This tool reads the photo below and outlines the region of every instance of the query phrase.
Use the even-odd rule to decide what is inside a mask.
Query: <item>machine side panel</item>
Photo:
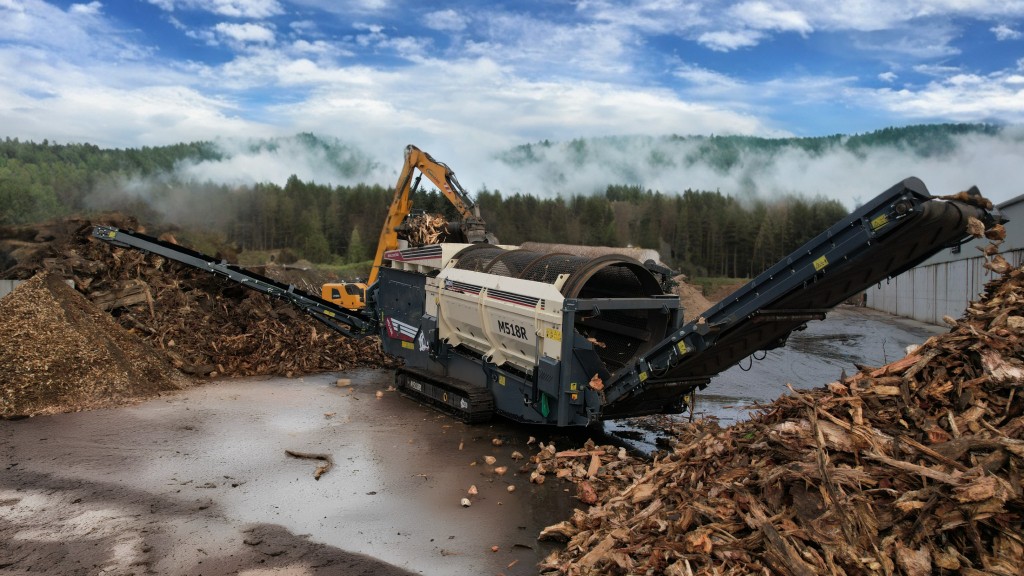
[[[470,271],[449,268],[441,271],[436,278],[426,280],[428,307],[434,308],[439,332],[438,337],[456,346],[463,346],[498,366],[509,364],[524,373],[532,373],[542,355],[559,358],[562,332],[561,311],[563,297],[556,288],[548,284]]]
[[[381,326],[381,345],[385,352],[403,358],[408,366],[424,367],[432,337],[423,329],[424,303],[424,287],[425,279],[423,275],[394,269],[382,268],[378,278],[377,303]]]

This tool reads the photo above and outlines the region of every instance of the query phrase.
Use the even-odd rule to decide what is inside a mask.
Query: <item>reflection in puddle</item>
[[[704,418],[715,418],[724,427],[746,420],[762,406],[769,405],[781,396],[789,393],[789,385],[796,389],[807,389],[823,386],[844,374],[851,375],[858,371],[857,365],[880,366],[903,357],[906,346],[921,343],[931,336],[943,332],[947,329],[863,308],[839,307],[831,312],[825,321],[809,323],[806,329],[792,334],[786,347],[767,352],[762,360],[746,360],[714,377],[706,390],[698,392],[692,411],[680,415],[616,420],[603,423],[605,433],[614,441],[639,452],[650,453],[662,447],[668,429],[673,422]]]

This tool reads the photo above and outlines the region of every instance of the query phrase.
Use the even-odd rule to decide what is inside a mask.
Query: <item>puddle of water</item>
[[[769,404],[789,391],[787,383],[798,389],[818,388],[839,379],[843,373],[851,375],[858,371],[857,365],[880,366],[904,357],[906,346],[923,343],[928,337],[945,332],[945,328],[898,317],[868,309],[842,306],[832,311],[826,320],[810,322],[805,330],[793,333],[785,348],[768,351],[761,360],[749,358],[715,377],[704,391],[698,392],[692,418],[716,417],[723,427],[748,419],[757,406]],[[647,420],[626,419],[604,422],[604,431],[639,451],[649,452],[656,449],[657,432],[641,428],[650,424]],[[678,420],[689,420],[691,413],[671,417]]]

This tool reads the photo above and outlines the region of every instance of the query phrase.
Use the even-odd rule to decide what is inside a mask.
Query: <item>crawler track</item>
[[[469,385],[449,379],[429,376],[405,369],[398,369],[396,373],[396,386],[402,394],[422,402],[453,416],[466,423],[478,423],[490,420],[494,414],[494,403],[493,396],[489,390],[483,387]]]

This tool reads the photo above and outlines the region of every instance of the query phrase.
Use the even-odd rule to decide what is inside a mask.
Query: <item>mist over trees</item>
[[[660,141],[668,146],[651,146],[646,165],[653,168],[669,165],[695,166],[706,165],[724,174],[737,167],[744,153],[757,153],[769,159],[778,154],[795,149],[804,151],[811,157],[818,157],[840,149],[862,157],[871,150],[885,147],[911,154],[918,157],[929,157],[951,153],[957,146],[956,137],[973,134],[993,136],[999,133],[1003,127],[991,124],[929,124],[903,127],[890,127],[864,134],[852,135],[837,134],[819,137],[770,138],[737,135],[645,136],[613,136],[591,139],[575,139],[563,144],[557,144],[547,140],[515,147],[498,156],[504,163],[520,167],[543,164],[547,159],[549,150],[563,146],[568,150],[564,158],[569,163],[560,170],[552,170],[554,177],[563,179],[572,168],[578,168],[600,156],[601,150],[610,148],[624,153],[639,148],[638,143]],[[673,149],[671,143],[694,143],[678,156],[671,156],[665,152]]]
[[[310,261],[341,263],[370,259],[394,190],[377,184],[331,185],[305,181],[293,175],[285,183],[227,184],[181,177],[176,169],[183,163],[217,162],[225,153],[214,143],[201,142],[135,149],[103,149],[90,144],[33,143],[7,138],[0,142],[0,225],[13,225],[102,210],[118,210],[136,215],[144,223],[211,233],[240,250],[289,249]],[[691,275],[752,277],[844,216],[848,210],[837,200],[789,195],[740,199],[720,192],[686,188],[683,182],[678,189],[651,190],[635,185],[612,183],[594,193],[548,198],[484,188],[474,192],[485,221],[503,243],[516,244],[526,241],[615,246],[629,245],[660,250],[664,262]],[[857,152],[880,146],[908,149],[919,155],[943,154],[955,145],[953,137],[967,133],[989,134],[1000,129],[989,125],[929,125],[904,128],[891,128],[864,135],[779,139],[743,137],[666,137],[695,139],[699,144],[687,158],[660,157],[653,151],[647,162],[696,163],[728,171],[744,151],[796,148],[812,151],[838,146]],[[337,166],[359,175],[371,162],[350,148],[338,150],[339,143],[304,133],[286,144],[311,148],[318,157],[347,158]],[[515,167],[541,162],[548,142],[514,148],[494,161]],[[454,215],[442,194],[428,189],[415,195],[415,208]],[[551,177],[568,178],[574,162],[588,162],[588,140],[574,140],[568,144],[573,152]]]

